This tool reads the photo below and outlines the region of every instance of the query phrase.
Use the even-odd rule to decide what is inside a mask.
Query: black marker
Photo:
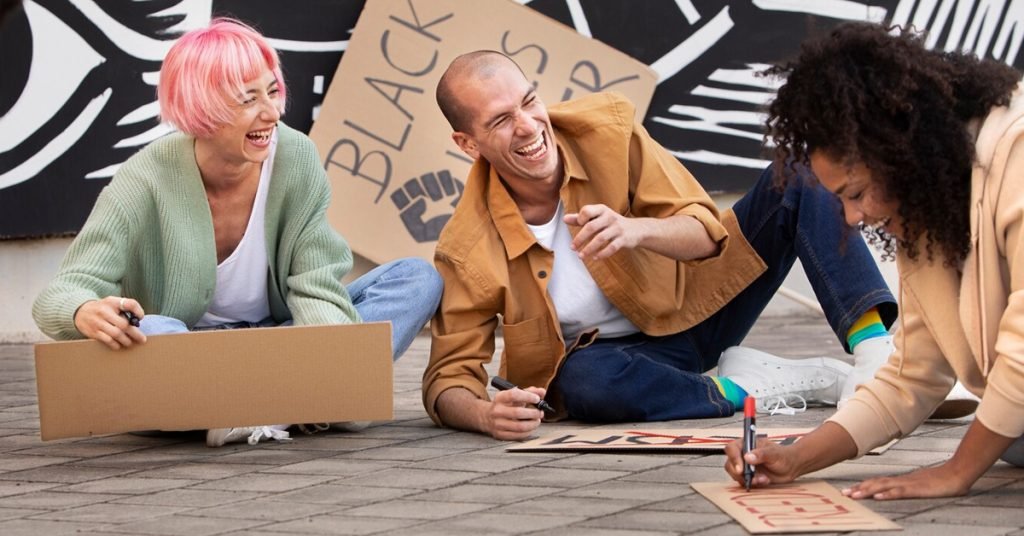
[[[140,323],[139,319],[133,314],[129,311],[121,311],[120,314],[129,322],[130,326],[139,327]]]
[[[751,396],[747,396],[744,401],[743,440],[742,456],[744,457],[743,462],[743,473],[746,490],[750,490],[755,471],[754,466],[748,463],[744,456],[755,448],[756,430],[755,418],[756,412],[756,407],[755,398]]]
[[[491,385],[497,389],[502,391],[512,389],[518,388],[517,386],[505,379],[495,375],[491,380]],[[544,412],[554,413],[555,409],[542,399],[534,405]]]

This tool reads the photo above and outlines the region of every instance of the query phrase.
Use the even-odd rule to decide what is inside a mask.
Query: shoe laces
[[[268,426],[259,426],[254,428],[247,440],[249,445],[254,445],[258,444],[260,440],[264,439],[280,441],[290,441],[291,439],[290,435],[287,431],[281,430],[276,430]]]
[[[776,395],[757,400],[762,412],[766,412],[773,416],[777,414],[792,415],[805,412],[807,408],[807,401],[803,396],[796,394],[787,394],[785,395]],[[789,401],[794,401],[801,406],[799,407],[790,406]]]

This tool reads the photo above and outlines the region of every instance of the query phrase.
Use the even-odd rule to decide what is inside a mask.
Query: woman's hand
[[[917,498],[951,497],[965,495],[973,484],[987,471],[1015,440],[992,432],[980,420],[974,419],[952,458],[941,465],[919,469],[905,475],[868,479],[842,492],[853,499],[872,498],[878,500]]]
[[[758,486],[791,482],[799,476],[824,468],[857,455],[857,447],[849,433],[839,425],[827,421],[792,445],[781,446],[762,438],[755,449],[745,455],[746,461],[754,466],[756,472],[751,484]],[[736,441],[726,445],[727,460],[725,466],[726,472],[736,481],[743,485],[743,462],[741,441]]]
[[[725,451],[727,458],[724,470],[739,484],[744,485],[743,460],[755,467],[755,473],[751,484],[755,486],[765,486],[771,484],[778,484],[791,482],[802,474],[798,468],[802,465],[800,452],[797,448],[780,446],[765,439],[761,439],[756,448],[745,455],[742,454],[742,445],[739,440],[726,445]]]
[[[95,300],[84,303],[75,313],[74,322],[76,329],[87,338],[96,340],[105,344],[113,350],[129,347],[136,343],[140,344],[146,342],[146,337],[138,327],[131,326],[127,318],[120,313],[127,310],[140,320],[144,317],[144,312],[140,304],[133,299],[111,296],[100,300]]]
[[[961,473],[952,469],[949,462],[938,466],[919,469],[907,474],[898,476],[872,478],[841,491],[844,495],[856,499],[872,498],[878,500],[946,497],[961,496],[967,493],[973,481],[966,481]]]

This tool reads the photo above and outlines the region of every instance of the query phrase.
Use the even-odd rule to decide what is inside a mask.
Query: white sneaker
[[[750,395],[756,398],[758,411],[772,414],[779,413],[793,414],[804,410],[808,404],[833,405],[838,401],[842,385],[852,368],[849,364],[830,358],[785,359],[750,348],[736,346],[724,350],[718,365],[718,373],[736,383]],[[788,405],[792,399],[802,403],[803,407],[795,408]]]
[[[206,441],[207,447],[220,447],[227,443],[239,442],[245,440],[251,445],[255,445],[262,439],[271,439],[280,441],[291,440],[290,435],[287,431],[276,429],[270,426],[256,426],[254,427],[245,427],[231,428],[211,429],[207,431]]]
[[[842,407],[849,399],[853,397],[858,386],[873,379],[877,370],[887,362],[894,349],[891,335],[887,335],[863,340],[854,348],[853,356],[854,360],[853,370],[843,384],[837,407]]]
[[[373,421],[345,421],[332,423],[330,425],[332,429],[347,432],[357,432],[366,429]]]
[[[980,399],[970,392],[958,381],[957,381],[943,403],[939,405],[929,417],[929,419],[956,419],[965,417],[974,413],[980,403]]]

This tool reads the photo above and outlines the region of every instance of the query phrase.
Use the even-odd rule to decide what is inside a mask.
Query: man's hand
[[[480,432],[501,440],[525,440],[541,424],[542,412],[533,406],[546,395],[545,389],[534,387],[523,389],[512,389],[498,392],[492,401],[481,400],[466,388],[457,387],[443,391],[437,399],[435,406],[439,418],[447,426],[458,429]]]
[[[718,244],[712,241],[702,223],[692,216],[681,214],[663,218],[637,217],[626,217],[602,204],[582,206],[578,213],[564,215],[564,221],[567,225],[582,227],[573,239],[572,247],[583,260],[599,260],[607,258],[622,250],[641,247],[664,256],[681,261],[700,259],[713,255],[718,251]]]
[[[131,326],[126,318],[120,312],[125,311],[130,312],[141,320],[144,316],[144,312],[140,304],[134,299],[111,296],[100,300],[93,300],[85,303],[75,312],[74,321],[75,328],[85,336],[103,343],[114,350],[129,347],[136,343],[140,344],[146,342],[146,337],[138,327]]]
[[[514,389],[498,392],[491,402],[485,417],[486,421],[486,432],[494,438],[504,440],[523,440],[528,438],[533,431],[539,427],[544,413],[532,405],[542,400],[546,393],[545,389],[534,387],[530,387],[526,389]]]
[[[598,260],[608,258],[623,248],[628,249],[637,247],[641,238],[638,220],[625,217],[603,204],[582,206],[577,214],[565,214],[564,219],[565,224],[581,227],[572,243],[572,249],[577,252],[580,258]]]

